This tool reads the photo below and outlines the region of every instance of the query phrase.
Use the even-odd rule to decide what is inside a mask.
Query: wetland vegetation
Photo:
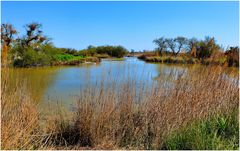
[[[122,66],[121,62],[113,62],[115,66],[108,66],[107,71],[114,74],[106,75],[90,74],[88,78],[93,80],[90,85],[75,81],[61,80],[61,76],[65,75],[64,70],[70,73],[64,76],[72,75],[75,78],[74,69],[65,67],[61,72],[56,74],[56,69],[48,69],[53,77],[49,76],[44,67],[40,76],[37,71],[34,78],[29,79],[37,69],[26,69],[30,73],[23,75],[19,74],[10,76],[10,69],[2,70],[2,88],[1,92],[2,98],[2,132],[1,137],[2,145],[2,149],[238,149],[239,144],[238,121],[239,92],[238,85],[238,71],[230,70],[226,72],[224,67],[209,66],[209,67],[196,66],[193,68],[177,68],[169,66],[163,66],[148,64],[140,61],[145,67],[149,71],[155,68],[157,77],[152,78],[146,73],[142,75],[142,81],[139,75],[133,75],[126,70],[121,70],[121,73],[129,76],[113,76],[120,72],[112,71],[116,65],[122,69],[129,65]],[[46,98],[39,102],[40,98],[48,91],[54,93],[50,90],[54,87],[57,87],[58,94],[67,94],[75,88],[77,96],[72,100],[68,100],[62,97],[63,103],[60,98],[49,97],[49,102]],[[95,70],[99,67],[91,67],[83,70]],[[135,68],[141,75],[142,70]],[[137,64],[132,64],[131,69]],[[98,76],[97,82],[94,80]],[[80,75],[76,77],[85,77]],[[16,81],[10,84],[12,80]]]
[[[239,47],[229,47],[225,49],[216,43],[215,37],[206,37],[202,40],[179,36],[175,38],[158,38],[152,41],[156,46],[155,50],[142,51],[128,50],[120,45],[106,45],[94,46],[90,45],[86,48],[79,50],[71,48],[58,48],[52,42],[51,38],[44,35],[41,24],[37,23],[25,24],[25,33],[21,34],[10,24],[1,24],[1,149],[6,150],[34,150],[50,150],[117,149],[186,150],[201,150],[205,149],[238,150],[239,146]]]
[[[230,47],[225,50],[221,48],[219,44],[217,44],[215,38],[206,36],[204,40],[199,40],[195,38],[188,39],[180,36],[181,37],[171,38],[163,38],[165,37],[158,38],[153,41],[157,46],[156,50],[151,52],[146,52],[139,56],[137,57],[140,59],[144,60],[148,62],[164,63],[183,64],[202,64],[209,65],[209,64],[225,66],[230,66],[239,67],[239,48],[237,47]]]

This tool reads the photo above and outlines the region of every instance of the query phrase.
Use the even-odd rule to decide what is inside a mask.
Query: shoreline
[[[216,60],[210,59],[202,59],[187,57],[183,57],[179,56],[175,57],[171,56],[161,56],[163,57],[157,56],[148,56],[142,55],[137,57],[138,59],[149,63],[170,64],[181,64],[183,65],[188,64],[192,64],[209,65],[214,65],[226,67],[238,67],[238,65],[234,65],[230,66],[228,65],[227,61]]]

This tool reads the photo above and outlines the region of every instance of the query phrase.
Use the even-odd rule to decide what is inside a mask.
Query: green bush
[[[90,47],[92,48],[82,50],[78,52],[78,55],[85,56],[93,56],[97,54],[96,49],[95,47]]]
[[[54,47],[52,44],[43,44],[28,46],[28,47],[17,44],[12,48],[10,52],[11,60],[13,60],[13,66],[18,67],[22,67],[41,66],[45,66],[54,64],[57,62],[62,62],[79,60],[83,58],[83,56],[74,54],[71,54],[71,52],[75,52],[75,51],[67,49],[62,48],[58,48]]]
[[[118,57],[118,58],[122,57],[127,54],[127,51],[124,47],[120,46],[101,46],[96,48],[97,53],[102,54],[108,54],[110,56],[114,57]]]
[[[99,54],[104,55],[105,58],[107,55],[111,57],[118,57],[118,58],[122,57],[127,54],[128,51],[123,47],[121,46],[101,46],[97,47],[89,47],[86,49],[79,51],[78,54],[84,56],[98,56]]]
[[[189,149],[189,150],[193,149],[197,150],[216,149],[238,149],[239,143],[239,129],[238,112],[236,109],[235,111],[229,114],[224,114],[209,118],[204,120],[198,121],[181,130],[177,132],[173,132],[172,134],[168,136],[164,143],[164,144],[161,149],[176,150],[182,150]]]
[[[26,67],[37,66],[41,66],[50,65],[51,61],[51,57],[46,54],[45,53],[41,51],[37,51],[32,48],[33,47],[29,47],[27,48],[22,48],[23,52],[16,60],[15,58],[13,65],[19,67]]]
[[[76,56],[68,54],[57,54],[53,56],[54,60],[57,61],[69,61],[78,60],[83,58],[83,56]]]
[[[204,41],[200,41],[198,44],[197,49],[197,54],[196,52],[197,58],[199,58],[203,59],[208,58],[213,54],[217,52],[219,52],[220,48],[221,47],[217,44],[216,43],[215,39],[213,38],[207,37],[206,36]]]

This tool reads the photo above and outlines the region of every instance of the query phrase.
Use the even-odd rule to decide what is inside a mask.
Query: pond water
[[[13,70],[12,74],[9,75],[10,81],[14,81],[12,85],[16,84],[22,89],[26,89],[34,101],[35,100],[39,102],[50,101],[59,101],[67,104],[71,104],[74,101],[81,91],[88,87],[99,87],[103,83],[104,87],[108,87],[113,84],[118,86],[125,82],[134,81],[136,82],[136,87],[143,83],[146,85],[153,85],[159,81],[158,78],[161,77],[163,81],[167,82],[167,85],[160,83],[166,87],[171,85],[171,80],[167,75],[171,74],[176,75],[181,74],[193,67],[193,65],[184,65],[186,66],[174,65],[156,64],[146,63],[136,58],[125,58],[125,61],[113,61],[103,60],[98,64],[85,64],[77,66],[72,66],[50,67],[22,69],[18,68]]]

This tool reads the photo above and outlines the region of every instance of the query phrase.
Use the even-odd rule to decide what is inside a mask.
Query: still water
[[[174,65],[156,64],[146,63],[135,58],[125,58],[125,61],[114,61],[102,60],[102,62],[98,64],[85,64],[78,66],[72,66],[50,67],[22,69],[18,68],[13,70],[12,74],[8,76],[10,77],[12,85],[16,85],[22,89],[27,91],[32,98],[34,100],[38,102],[55,101],[59,101],[67,104],[71,104],[74,100],[75,101],[80,92],[89,87],[100,87],[102,84],[105,87],[109,87],[113,84],[119,86],[124,83],[131,81],[136,81],[136,89],[141,84],[147,85],[151,86],[157,83],[159,85],[163,85],[164,87],[171,86],[171,80],[169,74],[173,74],[177,76],[178,74],[182,74],[194,66],[192,65],[179,66]],[[159,84],[159,78],[167,84],[161,83]]]

